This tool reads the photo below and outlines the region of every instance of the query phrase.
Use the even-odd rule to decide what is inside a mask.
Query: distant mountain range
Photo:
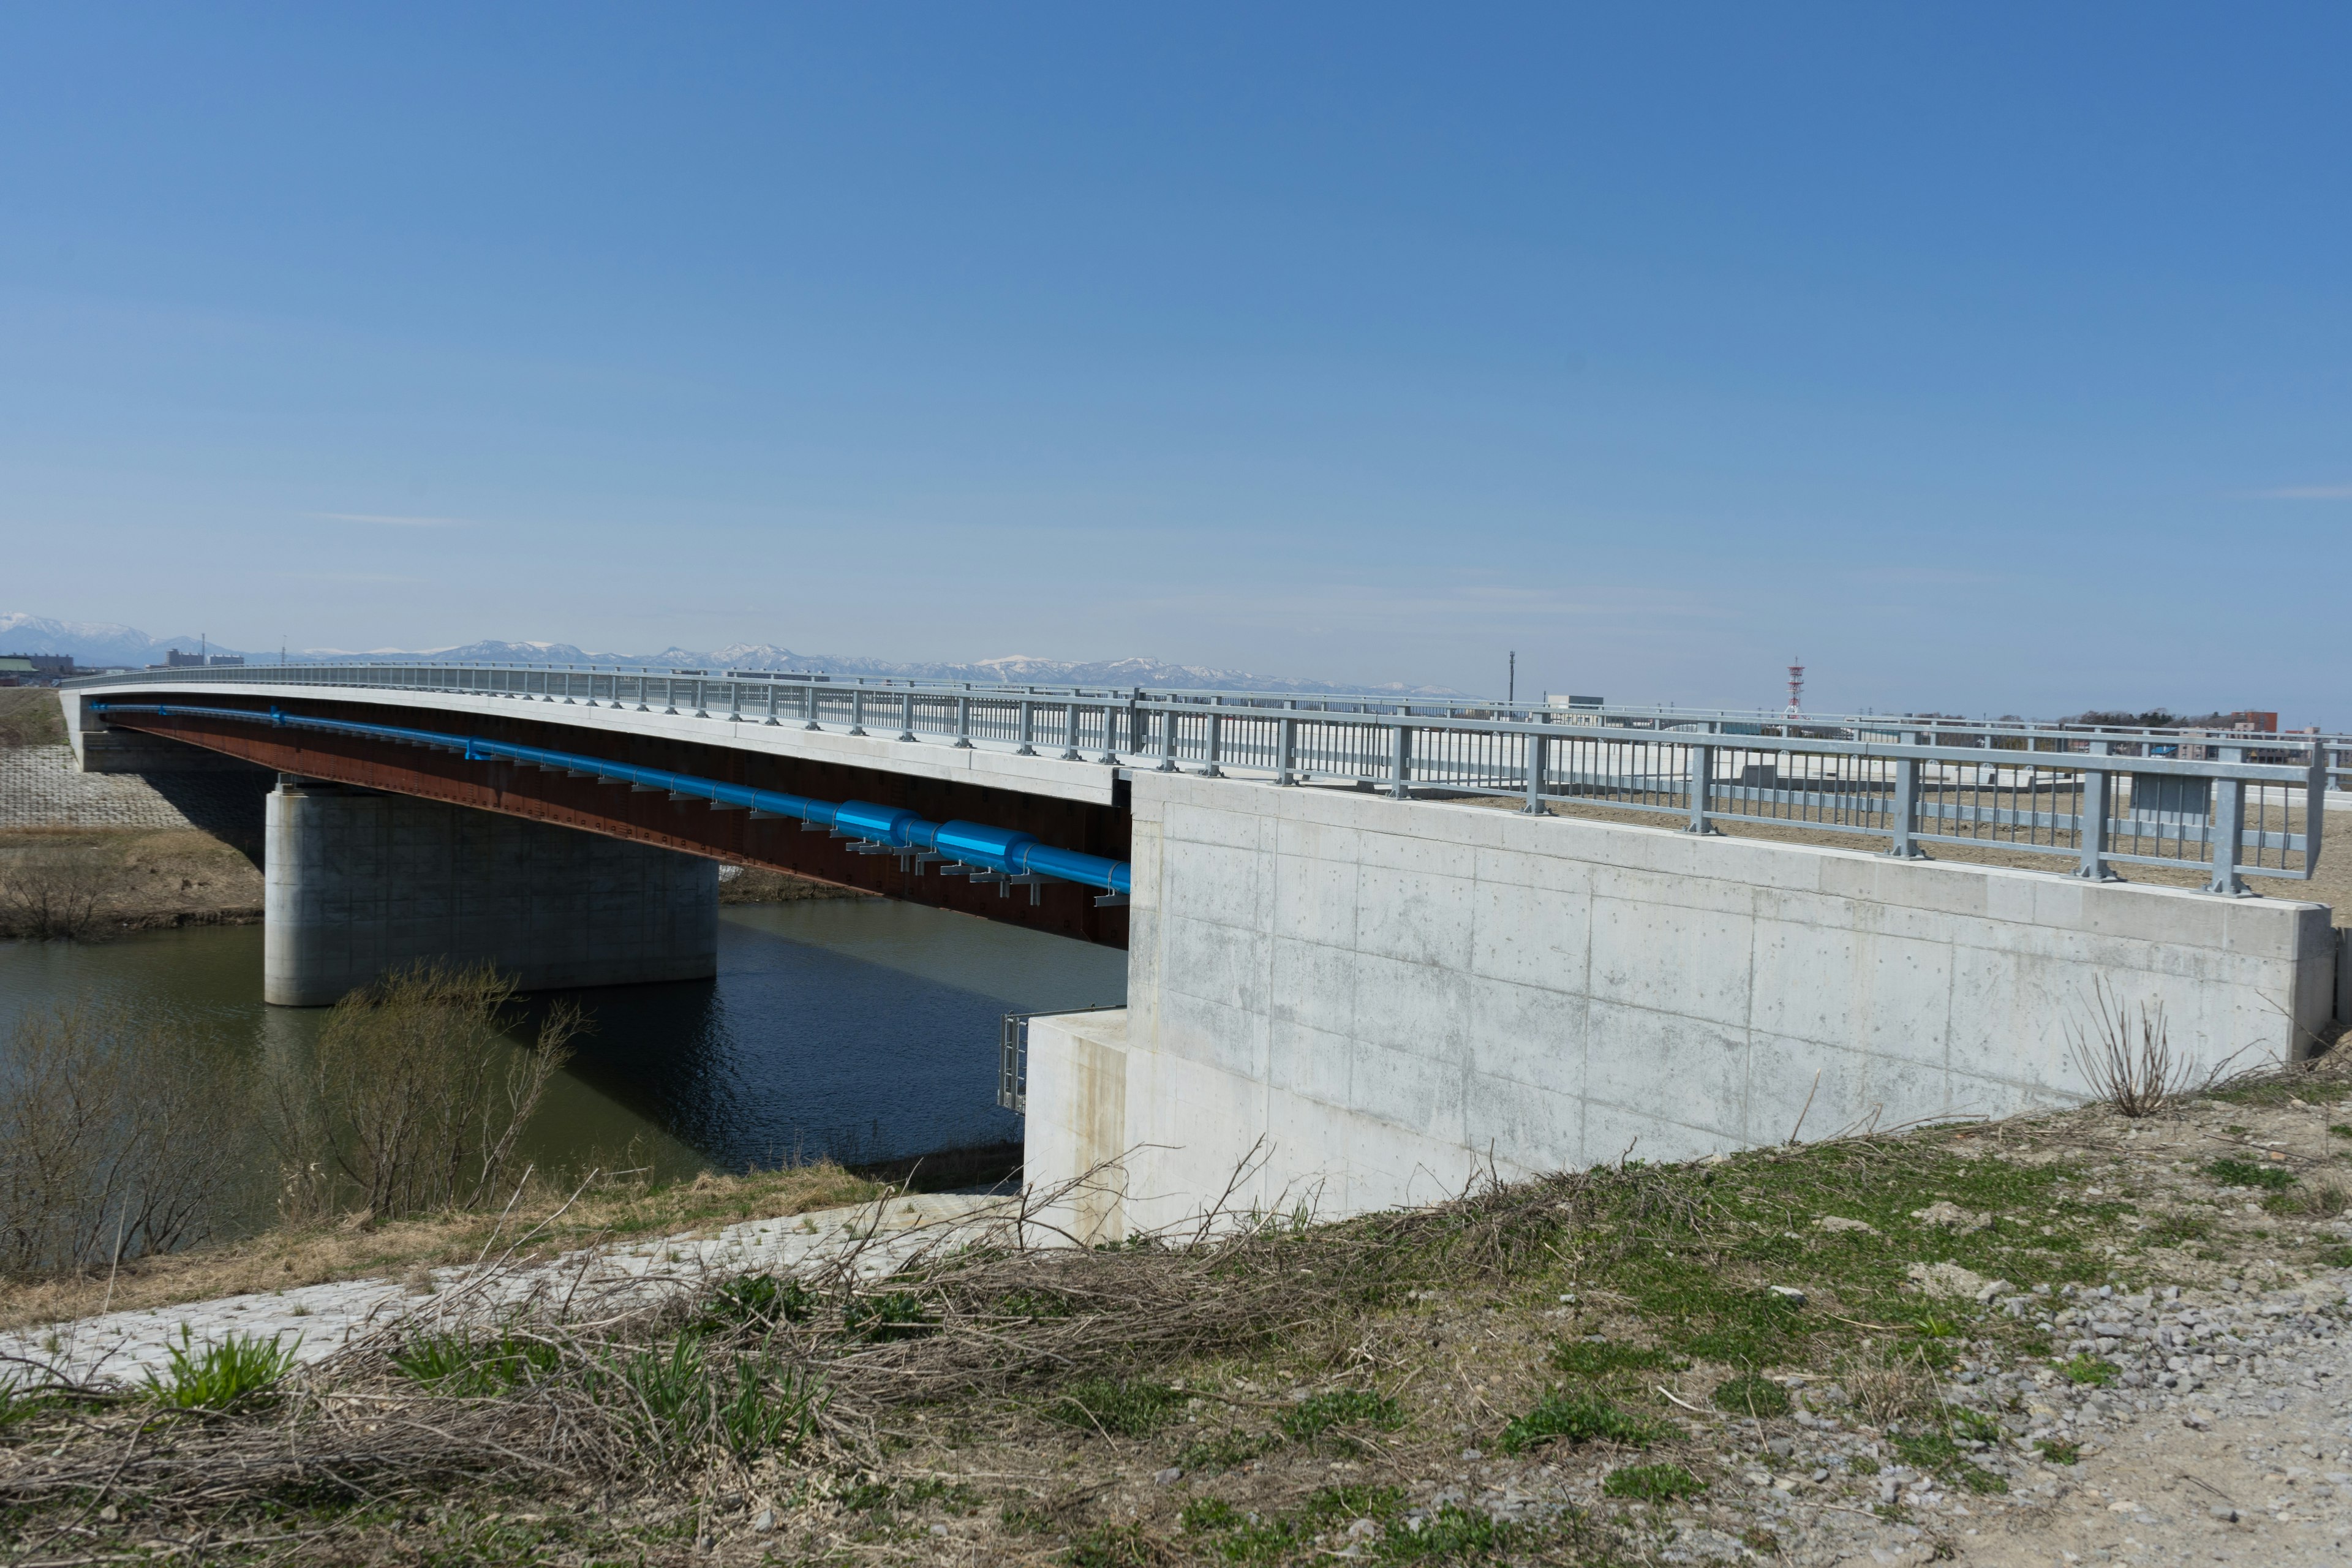
[[[782,671],[968,681],[1001,685],[1089,685],[1457,697],[1465,694],[1445,687],[1353,684],[1277,677],[1141,658],[1076,662],[1014,655],[966,662],[904,662],[847,656],[800,653],[768,643],[739,644],[707,651],[672,647],[643,656],[591,651],[562,643],[484,640],[454,647],[425,649],[305,649],[288,653],[290,662],[433,660],[536,664],[592,664],[656,669],[681,668]],[[169,648],[197,652],[197,637],[158,638],[123,625],[63,621],[20,614],[0,614],[0,653],[68,653],[84,667],[161,665]],[[212,643],[208,651],[221,655],[244,652]],[[246,655],[258,662],[277,660],[273,652]]]

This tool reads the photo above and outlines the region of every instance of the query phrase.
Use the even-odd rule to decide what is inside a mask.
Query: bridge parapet
[[[68,709],[100,693],[193,685],[281,696],[289,689],[464,711],[520,701],[541,706],[541,719],[668,735],[720,726],[724,744],[794,754],[826,752],[888,772],[985,775],[1006,787],[1108,803],[1118,771],[1261,778],[1281,785],[1347,784],[1402,799],[1447,795],[1515,797],[1532,814],[1591,805],[1670,819],[1704,837],[1727,820],[1880,838],[1899,859],[1937,842],[1987,844],[2068,862],[2088,880],[2106,880],[2116,863],[2200,867],[2210,892],[2242,895],[2247,877],[2307,880],[2320,856],[2331,777],[2352,755],[2337,736],[2222,735],[1874,717],[1826,720],[1583,708],[1563,710],[1397,697],[1057,688],[541,666],[361,664],[166,671],[77,681],[68,689]]]

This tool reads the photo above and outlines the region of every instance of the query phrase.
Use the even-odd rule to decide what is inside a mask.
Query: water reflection
[[[1003,1012],[1117,1004],[1124,999],[1125,953],[950,912],[874,899],[724,909],[716,980],[573,993],[593,1024],[528,1129],[522,1155],[547,1169],[632,1163],[671,1174],[826,1154],[857,1163],[1017,1140],[1018,1121],[994,1105],[998,1021]],[[218,1057],[224,1095],[258,1095],[270,1068],[306,1058],[326,1012],[268,1008],[259,1000],[262,930],[247,926],[157,931],[98,944],[0,942],[0,1030],[23,1013],[87,997],[173,1018],[193,1048]],[[230,1229],[266,1220],[275,1183],[268,1150],[258,1149]]]

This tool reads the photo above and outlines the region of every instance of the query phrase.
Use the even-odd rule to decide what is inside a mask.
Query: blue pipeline
[[[1079,883],[1123,897],[1131,891],[1131,864],[1046,845],[1025,833],[964,821],[931,823],[910,810],[856,801],[833,803],[573,753],[426,731],[268,710],[174,705],[91,702],[90,711],[205,717],[396,741],[457,752],[469,761],[522,763],[599,778],[826,827],[843,836],[1008,876],[1031,875]]]

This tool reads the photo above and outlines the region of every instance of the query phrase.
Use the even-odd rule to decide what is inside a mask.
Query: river
[[[1000,1018],[1005,1012],[1066,1009],[1124,1002],[1126,953],[956,913],[877,899],[722,906],[715,980],[572,992],[591,1022],[530,1126],[521,1153],[545,1169],[650,1167],[664,1177],[826,1156],[858,1164],[1017,1142],[1019,1120],[995,1105]],[[257,1091],[275,1054],[306,1050],[327,1010],[271,1008],[260,1002],[262,927],[254,925],[158,931],[97,943],[0,942],[0,1031],[26,1012],[89,1001],[168,1017],[189,1049],[215,1058],[225,1095]],[[255,1171],[215,1225],[230,1233],[268,1223],[274,1177],[257,1149]]]

